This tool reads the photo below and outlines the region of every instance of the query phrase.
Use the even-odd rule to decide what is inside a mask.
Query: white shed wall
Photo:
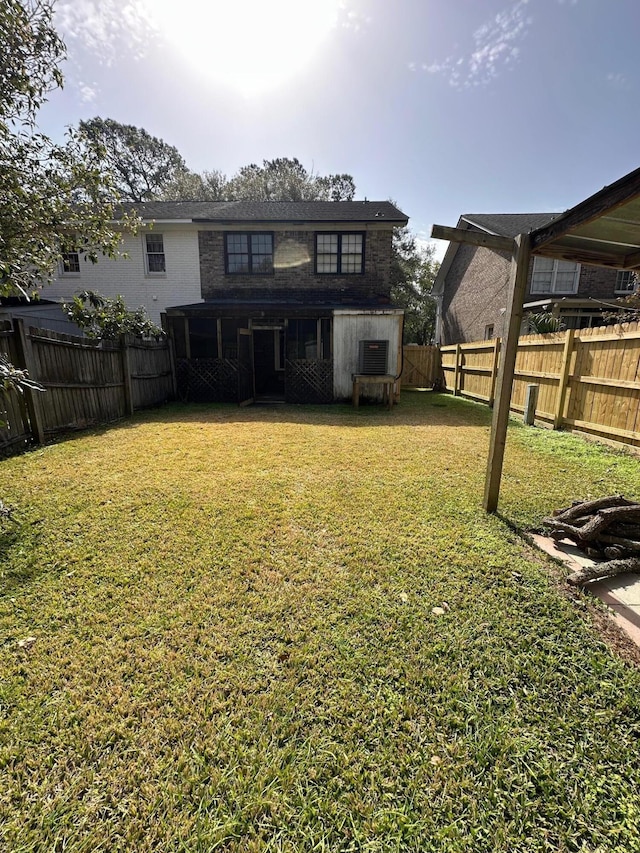
[[[360,310],[355,309],[339,310],[334,311],[333,334],[334,383],[334,398],[339,399],[351,398],[353,385],[352,376],[358,369],[359,340],[389,340],[389,351],[388,372],[396,376],[399,372],[399,350],[401,342],[403,311],[398,309]],[[382,387],[375,386],[367,389],[367,395],[382,400]]]
[[[100,257],[96,265],[80,259],[80,274],[60,274],[51,285],[45,287],[42,292],[43,298],[61,301],[70,299],[75,292],[91,289],[109,297],[122,294],[129,308],[134,309],[143,306],[155,324],[160,324],[160,315],[167,307],[201,302],[200,270],[197,228],[191,225],[187,226],[166,225],[156,223],[152,232],[163,235],[166,270],[164,274],[146,274],[144,250],[144,228],[135,236],[125,235],[120,249],[129,255],[128,259],[112,259]]]

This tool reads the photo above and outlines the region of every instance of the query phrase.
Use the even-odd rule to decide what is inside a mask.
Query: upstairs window
[[[362,274],[364,270],[364,234],[360,233],[322,233],[316,234],[316,273],[321,274]]]
[[[150,233],[145,235],[146,272],[150,274],[165,273],[166,269],[163,234]]]
[[[80,265],[79,252],[76,250],[62,252],[61,267],[62,275],[80,275]]]
[[[580,265],[576,263],[535,256],[534,260],[531,284],[531,293],[550,294],[573,294],[577,292],[580,272]]]
[[[634,292],[637,288],[636,273],[632,270],[619,270],[617,273],[615,287],[615,293],[620,294],[629,294]]]
[[[226,233],[225,238],[225,271],[229,274],[268,275],[273,274],[273,235],[269,233]]]

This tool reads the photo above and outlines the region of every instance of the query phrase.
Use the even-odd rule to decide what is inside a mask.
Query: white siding
[[[97,291],[110,298],[121,294],[130,308],[144,307],[152,320],[159,325],[161,314],[167,307],[201,302],[199,254],[197,228],[190,224],[184,226],[156,223],[152,232],[163,235],[166,269],[166,274],[147,274],[145,266],[144,243],[145,228],[135,236],[125,235],[121,248],[130,257],[116,260],[101,257],[96,265],[80,260],[80,273],[75,275],[61,275],[50,285],[43,289],[42,298],[62,301],[71,297],[75,292],[88,289]]]
[[[334,382],[334,395],[336,399],[345,399],[352,396],[352,376],[358,369],[359,340],[389,340],[389,353],[388,370],[390,374],[398,375],[400,371],[399,356],[402,328],[402,309],[375,309],[369,310],[339,309],[334,312],[333,334]],[[382,387],[376,386],[366,390],[368,395],[382,400]]]

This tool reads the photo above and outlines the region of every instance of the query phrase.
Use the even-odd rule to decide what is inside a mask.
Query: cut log
[[[626,559],[617,559],[595,564],[584,568],[571,574],[566,578],[568,583],[575,586],[580,586],[592,580],[599,578],[609,577],[628,572],[640,572],[640,557],[631,557]]]
[[[621,521],[626,521],[630,519],[640,519],[640,505],[635,503],[631,505],[610,507],[601,509],[585,524],[579,527],[572,524],[566,520],[566,516],[544,519],[542,524],[558,531],[562,531],[579,542],[590,542],[598,538],[601,533],[615,523]]]
[[[635,551],[640,552],[640,541],[619,536],[608,533],[609,534],[604,534],[599,537],[599,541],[605,543],[620,546],[630,551]]]
[[[634,505],[639,506],[636,502],[629,500],[622,495],[615,495],[587,501],[579,501],[574,503],[571,507],[552,513],[557,520],[574,521],[579,517],[589,515],[603,508]]]

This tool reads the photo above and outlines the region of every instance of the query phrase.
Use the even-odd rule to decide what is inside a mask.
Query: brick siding
[[[486,327],[492,324],[494,336],[502,336],[504,332],[504,322],[507,305],[510,255],[460,243],[446,278],[442,304],[442,343],[447,344],[480,340],[484,338]],[[582,264],[581,268],[578,290],[575,294],[567,294],[567,298],[615,299],[616,270]],[[544,300],[549,294],[531,293],[532,259],[525,302]]]
[[[366,231],[364,274],[340,275],[315,274],[315,231],[277,230],[265,228],[265,232],[272,232],[274,236],[274,273],[270,276],[226,274],[224,259],[224,231],[203,230],[199,232],[200,274],[203,299],[280,299],[350,303],[367,302],[387,304],[390,297],[390,270],[392,230],[384,229]]]

